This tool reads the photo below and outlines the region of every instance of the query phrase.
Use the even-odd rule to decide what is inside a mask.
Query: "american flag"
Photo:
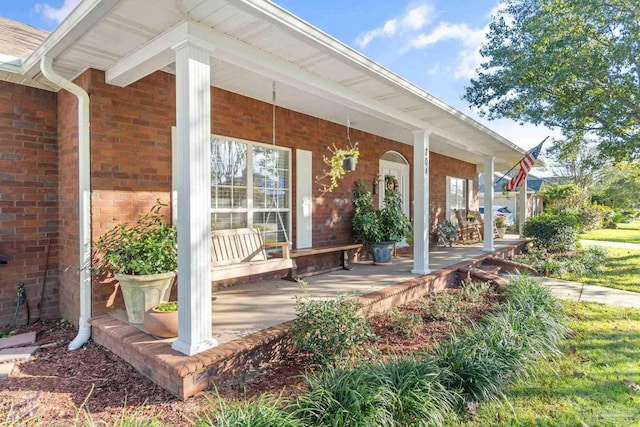
[[[527,153],[523,159],[519,162],[520,166],[520,170],[518,172],[504,187],[505,191],[510,191],[516,188],[521,186],[525,179],[527,175],[533,166],[537,158],[546,139],[541,142],[541,143],[529,151]]]

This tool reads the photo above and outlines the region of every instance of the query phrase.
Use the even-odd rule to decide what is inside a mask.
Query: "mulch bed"
[[[21,419],[23,424],[28,417],[35,416],[42,425],[53,426],[60,425],[87,424],[88,415],[93,421],[104,420],[111,424],[121,418],[125,405],[129,414],[135,414],[138,418],[157,417],[164,425],[181,426],[191,425],[198,413],[216,406],[217,394],[228,399],[253,398],[263,393],[285,394],[291,397],[305,392],[305,384],[301,376],[308,367],[308,358],[303,354],[294,354],[284,360],[271,364],[219,385],[217,390],[183,401],[176,398],[156,385],[114,354],[90,341],[85,348],[70,352],[66,347],[76,334],[75,329],[65,322],[49,321],[21,328],[15,332],[37,331],[36,345],[49,345],[37,351],[29,360],[17,363],[9,379],[0,380],[0,422]],[[436,346],[452,332],[452,323],[445,321],[424,321],[417,333],[405,339],[391,333],[387,317],[379,316],[370,320],[378,339],[364,346],[361,355],[365,358],[377,353],[386,358],[416,352]],[[495,306],[500,297],[493,293],[484,304],[465,304],[464,310],[451,316],[460,318],[458,325],[476,321]],[[401,310],[419,312],[419,301],[400,307]]]

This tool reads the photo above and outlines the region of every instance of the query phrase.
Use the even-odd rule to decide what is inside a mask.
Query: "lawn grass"
[[[640,292],[640,250],[633,250],[618,248],[607,248],[608,254],[608,258],[602,269],[602,272],[592,273],[588,273],[581,275],[573,273],[562,274],[562,278],[568,280],[608,287],[635,292]]]
[[[617,229],[601,229],[595,230],[579,235],[580,240],[581,239],[603,241],[608,241],[640,244],[640,221],[636,221],[629,224],[619,223]]]
[[[589,303],[564,302],[571,319],[570,325],[574,333],[565,343],[562,357],[556,360],[541,362],[542,372],[536,376],[521,381],[507,388],[506,392],[508,403],[491,403],[480,405],[477,415],[470,420],[462,420],[454,415],[448,422],[448,426],[461,425],[469,427],[480,426],[640,426],[640,392],[634,391],[624,380],[632,380],[631,385],[640,383],[640,370],[637,365],[640,358],[640,310]]]

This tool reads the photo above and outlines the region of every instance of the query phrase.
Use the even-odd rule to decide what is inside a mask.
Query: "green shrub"
[[[536,217],[528,219],[524,225],[524,236],[533,238],[533,243],[535,247],[540,248],[552,253],[569,251],[576,248],[577,238],[577,221],[574,216],[566,215],[553,215],[543,214]]]
[[[586,204],[579,206],[576,210],[578,225],[581,233],[596,229],[602,228],[603,225],[606,219],[611,217],[613,213],[613,209],[607,206],[601,205],[595,203],[593,204]]]
[[[432,361],[420,361],[412,357],[407,357],[400,359],[393,359],[387,362],[363,363],[350,370],[331,367],[317,374],[306,376],[309,392],[296,400],[293,411],[307,426],[430,426],[443,424],[444,414],[452,410],[459,396],[455,391],[447,389],[442,382],[444,371]]]
[[[410,356],[373,365],[368,381],[378,387],[379,393],[391,395],[394,399],[385,399],[383,403],[389,405],[386,410],[392,417],[395,426],[425,426],[441,425],[447,412],[451,411],[460,397],[456,391],[447,389],[443,383],[444,371],[432,361],[420,361]]]
[[[455,336],[435,351],[434,356],[439,366],[446,370],[445,383],[448,388],[460,391],[464,401],[480,401],[497,399],[503,397],[503,386],[515,379],[531,371],[533,359],[559,354],[558,346],[566,330],[562,308],[558,301],[534,279],[526,276],[511,276],[506,294],[507,304],[502,310],[485,318],[482,323],[470,329],[461,335]]]
[[[422,317],[427,320],[444,320],[459,309],[460,303],[458,295],[447,291],[443,292],[438,292],[423,300],[421,310]]]
[[[297,299],[296,306],[297,318],[291,322],[290,332],[294,342],[302,351],[310,353],[313,362],[322,364],[335,362],[340,359],[363,343],[373,335],[372,329],[365,318],[359,314],[359,305],[357,301],[348,299],[343,295],[335,300],[319,300]]]
[[[209,426],[228,427],[301,427],[304,425],[293,414],[281,408],[283,403],[279,397],[275,397],[268,395],[261,395],[257,401],[246,401],[232,402],[224,400],[222,397],[218,396],[219,407],[211,413],[206,413],[196,420],[195,425],[201,427]]]
[[[423,323],[422,317],[416,313],[401,311],[395,307],[387,313],[387,318],[389,322],[391,332],[396,335],[399,335],[405,338],[409,338],[414,335]]]
[[[459,291],[459,297],[462,301],[472,303],[478,304],[484,302],[487,295],[491,290],[491,284],[487,282],[477,282],[467,279],[462,282]]]
[[[308,386],[308,392],[297,398],[293,406],[293,412],[306,426],[362,426],[393,425],[392,416],[388,409],[393,406],[392,401],[395,397],[387,390],[380,390],[378,386],[370,382],[372,370],[369,363],[362,363],[353,369],[348,369],[329,366],[318,373],[304,376]]]

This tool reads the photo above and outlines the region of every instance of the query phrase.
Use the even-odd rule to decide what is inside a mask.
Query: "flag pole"
[[[522,159],[519,161],[508,171],[498,180],[494,183],[497,184],[504,179],[507,175],[507,174],[513,170],[521,163]],[[548,136],[543,139],[543,140],[539,145],[543,144],[549,137],[550,136]],[[523,159],[526,157],[526,153],[525,156],[524,155]]]

